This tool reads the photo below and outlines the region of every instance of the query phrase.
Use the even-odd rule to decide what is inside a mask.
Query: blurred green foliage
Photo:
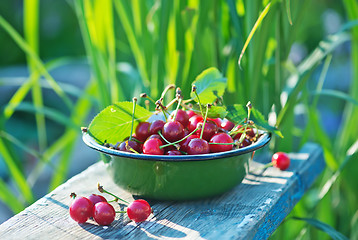
[[[329,236],[306,224],[332,230],[317,220],[327,223],[346,236],[357,239],[357,194],[358,180],[355,173],[357,167],[357,138],[358,60],[358,3],[354,0],[334,1],[283,0],[279,1],[225,0],[200,0],[170,1],[164,0],[130,1],[92,0],[44,1],[34,0],[14,1],[0,1],[0,46],[1,52],[0,67],[27,64],[29,77],[15,85],[16,90],[1,108],[0,135],[0,153],[8,169],[10,178],[20,193],[19,197],[4,179],[0,179],[0,199],[16,213],[34,201],[33,186],[48,165],[52,168],[52,173],[49,190],[61,184],[67,177],[76,139],[79,135],[79,126],[86,125],[90,110],[98,111],[113,102],[120,100],[128,100],[142,92],[146,92],[157,99],[165,86],[171,83],[181,86],[184,94],[189,94],[191,83],[200,72],[209,67],[216,67],[228,78],[228,89],[223,98],[227,104],[252,102],[266,116],[270,115],[270,122],[279,126],[285,138],[272,141],[272,150],[297,151],[306,141],[317,141],[324,150],[327,168],[315,185],[306,195],[272,237],[279,239],[325,239]],[[91,78],[82,89],[74,83],[66,85],[55,81],[50,71],[71,63],[86,56],[91,69]],[[328,71],[333,62],[347,57],[347,52],[340,55],[335,51],[348,42],[351,48],[350,60],[343,63],[351,65],[350,86],[345,89],[325,89]],[[322,125],[321,112],[317,111],[323,100],[331,102],[340,119],[334,126],[333,134]],[[332,9],[347,24],[345,30],[328,32],[321,17]],[[296,62],[292,56],[292,44],[298,44],[304,49],[297,52],[303,55]],[[23,128],[20,135],[12,128],[16,122],[30,127]],[[32,165],[22,161],[25,155],[29,155],[36,160]],[[37,140],[29,145],[23,144],[26,135]],[[317,219],[303,221],[293,220],[291,216]],[[8,84],[10,79],[0,79],[0,86]],[[51,89],[51,96],[44,94],[44,89]],[[241,53],[243,57],[239,68],[238,61]],[[22,120],[25,115],[30,121]],[[61,130],[54,133],[54,127]]]

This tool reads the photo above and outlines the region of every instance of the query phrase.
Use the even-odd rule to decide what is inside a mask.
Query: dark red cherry
[[[245,138],[244,138],[243,142],[239,145],[240,148],[249,146],[250,144],[251,146],[251,141],[249,139]]]
[[[210,152],[210,150],[208,142],[203,139],[197,138],[191,139],[187,147],[187,153],[191,155],[204,154],[206,154]]]
[[[161,140],[160,140],[156,138],[154,138],[146,140],[144,144],[143,145],[143,152],[144,154],[157,155],[162,155],[164,154],[164,150],[159,147],[163,145],[162,144]]]
[[[220,152],[232,150],[233,146],[231,143],[233,143],[233,138],[232,140],[231,136],[226,133],[220,133],[216,134],[211,138],[209,143],[229,143],[228,145],[214,144],[209,144],[210,150],[210,152],[216,153],[214,152]]]
[[[164,125],[163,130],[163,134],[164,138],[170,142],[174,142],[183,138],[184,136],[184,128],[182,124],[180,122],[176,121],[171,121],[173,122],[168,122]]]
[[[215,122],[208,120],[205,124],[204,130],[202,138],[208,141],[209,141],[214,134],[217,133],[218,127]],[[202,129],[200,129],[196,131],[196,134],[200,136]],[[203,121],[199,122],[199,123],[203,124]]]
[[[182,153],[178,150],[170,150],[165,154],[168,155],[182,155]]]
[[[135,131],[136,138],[140,141],[143,142],[148,138],[150,134],[149,130],[150,124],[149,122],[142,122],[138,124]]]
[[[161,136],[158,134],[154,134],[150,135],[147,139],[148,140],[154,138],[155,138],[159,139],[162,143],[164,146],[165,143]]]
[[[222,119],[218,118],[214,118],[216,119],[208,119],[210,120],[214,122],[215,122],[218,127],[221,127],[222,121]]]
[[[149,128],[149,131],[152,136],[152,134],[156,134],[159,132],[157,131],[162,131],[162,129],[165,124],[165,122],[161,120],[156,120],[152,122]]]
[[[142,150],[140,149],[142,148],[141,144],[133,140],[129,141],[131,140],[125,140],[127,141],[123,141],[118,147],[118,150],[122,151],[129,152],[133,153],[134,152],[129,149],[127,149],[127,143],[128,141],[128,146],[136,151],[136,152],[141,153]]]
[[[185,152],[187,152],[187,147],[190,141],[191,140],[195,138],[199,138],[199,136],[197,135],[193,135],[195,134],[191,135],[184,140],[179,143],[180,147],[180,151],[181,150]]]
[[[186,112],[189,118],[190,118],[195,115],[198,115],[192,110],[187,110]]]
[[[182,127],[186,127],[187,126],[189,122],[189,117],[185,110],[178,109],[178,110],[173,112],[170,116],[169,121],[173,121],[174,120],[179,122],[184,126]],[[176,115],[175,119],[173,119],[175,115],[176,113]]]
[[[189,119],[188,129],[190,133],[191,132],[194,131],[196,128],[198,123],[202,121],[203,121],[203,117],[198,115],[195,115],[190,118]]]

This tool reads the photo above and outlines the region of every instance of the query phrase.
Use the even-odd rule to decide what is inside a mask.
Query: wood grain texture
[[[133,196],[116,186],[106,173],[105,167],[102,162],[93,165],[80,174],[74,177],[17,215],[0,225],[0,239],[140,239],[267,239],[283,220],[325,167],[322,151],[319,146],[312,144],[306,144],[299,153],[291,153],[291,167],[284,172],[272,167],[265,170],[258,169],[270,161],[270,156],[264,155],[256,156],[250,164],[250,171],[241,184],[225,194],[214,198],[193,201],[179,202],[170,202],[154,201],[150,202],[154,211],[147,221],[137,224],[129,220],[126,214],[117,215],[116,220],[109,226],[99,226],[91,220],[84,224],[78,224],[69,217],[68,211],[71,200],[69,196],[71,192],[75,192],[79,195],[86,196],[97,192],[97,182],[127,201],[133,201]],[[125,210],[125,205],[113,204],[116,210]],[[109,199],[109,195],[104,195]]]

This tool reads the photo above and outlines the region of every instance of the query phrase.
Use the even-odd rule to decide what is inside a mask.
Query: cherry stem
[[[126,203],[127,204],[129,204],[129,202],[123,199],[118,197],[112,193],[107,191],[107,190],[104,189],[103,186],[101,186],[98,182],[98,188],[99,192],[104,193],[106,193],[112,196],[117,200],[120,200]]]
[[[156,104],[155,100],[149,96],[145,93],[142,93],[140,96],[143,98],[147,98],[149,100],[153,103]]]
[[[178,103],[175,114],[173,120],[174,121],[175,120],[178,113],[178,110],[181,104],[182,99],[180,98],[178,102]]]
[[[207,144],[218,145],[236,145],[236,143],[235,142],[229,143],[218,143],[210,142]]]
[[[75,199],[77,195],[76,195],[73,191],[70,195],[71,198]]]
[[[192,90],[196,96],[199,104],[200,110],[203,117],[204,114],[202,108],[202,107],[199,96],[196,91],[196,87],[197,86],[193,85]]]
[[[203,134],[205,127],[206,122],[209,108],[209,103],[207,106],[205,115],[202,128],[200,136],[200,140],[201,138],[202,140]]]
[[[172,142],[170,142],[166,139],[165,138],[161,133],[162,132],[158,131],[158,136],[159,134],[161,138],[162,137],[164,141],[168,143],[169,144],[170,143]]]
[[[115,213],[128,213],[125,211],[115,211]]]
[[[137,98],[134,97],[132,101],[133,101],[133,105],[132,116],[132,121],[131,130],[129,138],[129,141],[133,140],[132,139],[133,130],[134,120],[135,110],[136,106]],[[127,145],[129,144],[127,143],[126,143]]]
[[[168,144],[160,146],[160,149],[164,148],[168,146],[174,145],[186,139],[190,136],[194,134],[200,127],[197,127],[197,128],[183,138],[174,142],[172,142],[172,143],[168,141],[165,139],[164,139]]]
[[[254,169],[257,170],[263,170],[268,168],[274,166],[274,163],[272,162],[269,163],[261,167]]]
[[[164,90],[161,95],[161,98],[164,98],[167,92],[170,90],[175,88],[175,85],[173,84],[171,84],[167,86]]]

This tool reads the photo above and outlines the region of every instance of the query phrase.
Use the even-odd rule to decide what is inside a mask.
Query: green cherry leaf
[[[93,119],[88,128],[89,134],[96,139],[99,143],[103,144],[105,142],[109,143],[114,144],[122,140],[130,135],[132,116],[133,102],[119,102],[114,104],[107,107],[103,110]],[[146,121],[153,113],[138,105],[136,107],[135,113],[134,130],[140,121]]]
[[[211,106],[211,107],[208,112],[208,117],[211,118],[222,118],[222,119],[226,117],[227,113],[228,113],[225,107],[221,106]]]
[[[219,96],[223,96],[224,93],[227,85],[227,79],[223,77],[223,76],[218,69],[214,68],[208,68],[198,75],[195,80],[192,84],[196,86],[196,90],[198,95],[199,95],[200,101],[202,105],[208,104],[212,104],[218,97]],[[192,92],[191,94],[191,98],[198,102],[196,95]]]
[[[251,120],[258,126],[268,131],[273,133],[282,138],[283,138],[281,131],[279,131],[276,127],[269,125],[262,114],[257,109],[253,108],[251,109],[250,120]],[[243,105],[238,104],[234,104],[236,105],[228,106],[227,109],[228,113],[226,117],[227,118],[231,121],[235,123],[238,123],[247,118],[248,113],[247,111],[247,107]]]

